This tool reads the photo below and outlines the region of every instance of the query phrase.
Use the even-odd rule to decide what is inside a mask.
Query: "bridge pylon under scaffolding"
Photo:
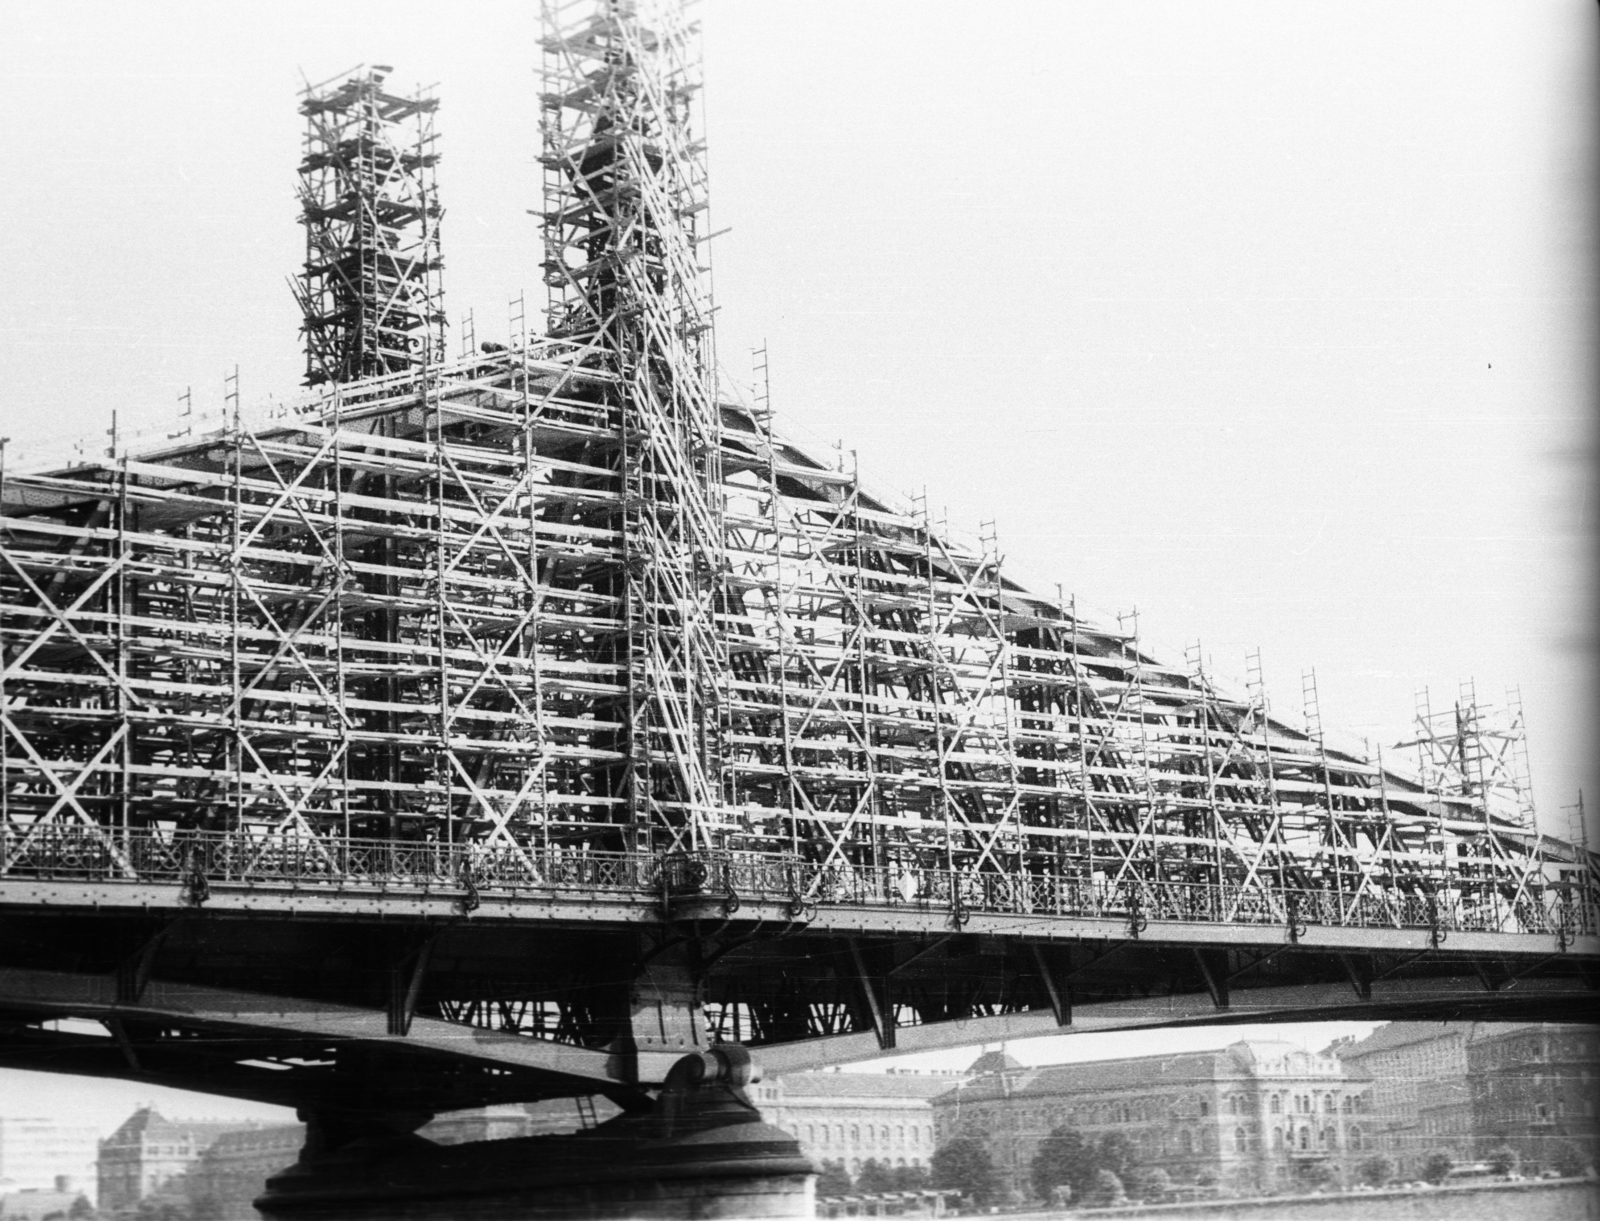
[[[0,475],[0,1064],[157,1081],[295,1106],[312,1121],[307,1154],[268,1194],[271,1216],[397,1216],[372,1182],[487,1184],[461,1217],[506,1203],[622,1216],[648,1193],[663,1216],[721,1201],[740,1216],[805,1208],[805,1165],[792,1141],[756,1122],[741,1086],[765,1071],[1038,1034],[1180,1024],[1346,1017],[1591,1018],[1600,943],[1596,858],[1533,820],[1515,734],[1494,736],[1472,695],[1449,727],[1420,707],[1422,770],[1327,743],[1309,676],[1303,726],[1272,714],[1256,666],[1243,694],[1219,689],[1198,661],[1164,665],[1143,647],[1135,620],[1105,624],[1012,578],[992,537],[964,539],[775,429],[764,397],[747,403],[717,378],[705,268],[709,227],[693,30],[672,4],[545,5],[542,176],[547,316],[537,335],[520,306],[509,341],[444,361],[431,101],[388,93],[377,70],[307,92],[305,311],[309,390],[296,400],[139,435],[118,432],[107,452],[10,460]],[[594,1093],[622,1104],[625,1119],[532,1151],[544,1178],[418,1147],[413,1131],[441,1110]]]

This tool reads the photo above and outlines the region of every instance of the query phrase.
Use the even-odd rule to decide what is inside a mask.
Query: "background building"
[[[839,1161],[852,1176],[870,1159],[891,1167],[927,1166],[935,1149],[935,1120],[930,1100],[956,1086],[962,1078],[958,1074],[816,1072],[791,1074],[754,1084],[746,1090],[766,1121],[786,1131],[800,1142],[803,1151],[817,1163]]]
[[[1466,1045],[1471,1117],[1478,1157],[1501,1145],[1515,1149],[1527,1168],[1571,1169],[1574,1161],[1594,1166],[1600,1153],[1600,1121],[1596,1115],[1596,1092],[1600,1079],[1600,1031],[1590,1027],[1544,1023],[1477,1023]]]
[[[31,1188],[15,1191],[0,1187],[0,1221],[44,1221],[65,1218],[74,1221],[78,1218],[92,1215],[93,1207],[86,1194],[75,1186],[67,1176],[59,1176],[51,1188]]]
[[[1031,1164],[1040,1144],[1056,1128],[1071,1128],[1095,1143],[1116,1132],[1128,1140],[1138,1166],[1163,1169],[1176,1182],[1213,1182],[1234,1193],[1289,1189],[1298,1182],[1343,1179],[1371,1146],[1365,1080],[1347,1072],[1335,1056],[1312,1053],[1291,1043],[1239,1042],[1223,1049],[1044,1067],[1025,1067],[998,1053],[989,1053],[973,1064],[969,1081],[933,1100],[939,1145],[964,1135],[984,1141],[1011,1190],[1031,1195]]]
[[[1421,1175],[1426,1158],[1439,1149],[1464,1160],[1472,1155],[1471,1104],[1468,1082],[1467,1041],[1475,1024],[1468,1022],[1393,1022],[1379,1028],[1360,1041],[1342,1041],[1329,1048],[1352,1073],[1371,1079],[1370,1100],[1379,1146],[1395,1162],[1399,1178],[1408,1179]]]
[[[242,1128],[222,1133],[209,1145],[184,1175],[183,1191],[192,1214],[213,1217],[217,1221],[260,1221],[252,1201],[262,1193],[267,1177],[295,1163],[304,1143],[305,1127],[300,1123],[260,1127]]]
[[[85,1188],[93,1199],[98,1133],[93,1126],[65,1124],[46,1118],[0,1118],[0,1194],[13,1193],[26,1189],[42,1191],[55,1188],[58,1177],[65,1176],[77,1187]]]
[[[1363,1040],[1337,1043],[1331,1049],[1351,1071],[1372,1078],[1371,1096],[1382,1148],[1394,1159],[1400,1179],[1420,1177],[1430,1156],[1441,1151],[1458,1161],[1476,1160],[1500,1145],[1512,1146],[1530,1168],[1557,1168],[1577,1158],[1592,1164],[1597,1154],[1596,1088],[1600,1085],[1600,1035],[1590,1027],[1544,1023],[1396,1022],[1380,1028]],[[1560,1158],[1557,1153],[1568,1144],[1572,1151]]]
[[[100,1143],[97,1170],[99,1210],[106,1215],[132,1208],[182,1177],[220,1137],[229,1132],[259,1128],[261,1124],[211,1121],[169,1121],[149,1106],[136,1111],[112,1136]]]

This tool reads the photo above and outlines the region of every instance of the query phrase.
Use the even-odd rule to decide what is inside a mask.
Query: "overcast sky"
[[[1276,712],[1299,712],[1302,670],[1316,668],[1325,722],[1387,746],[1408,736],[1414,691],[1427,684],[1446,706],[1463,678],[1492,700],[1521,685],[1541,817],[1560,830],[1580,785],[1596,794],[1588,718],[1593,641],[1587,600],[1595,495],[1590,443],[1596,8],[1589,0],[1244,2],[860,3],[703,2],[713,198],[720,355],[735,377],[748,376],[750,346],[769,342],[774,402],[795,433],[856,450],[864,474],[890,489],[926,489],[957,526],[993,519],[1014,575],[1109,613],[1138,606],[1147,643],[1173,661],[1198,637],[1221,676],[1242,675],[1246,650],[1260,647]],[[246,399],[293,393],[301,373],[295,308],[285,282],[303,257],[294,199],[300,72],[319,81],[363,61],[393,64],[395,84],[439,83],[447,309],[474,312],[479,338],[503,336],[509,298],[538,292],[537,5],[281,0],[272,4],[0,2],[0,267],[0,430],[21,447],[51,435],[103,432],[115,406],[131,417],[170,414],[186,385],[209,407],[237,362]]]

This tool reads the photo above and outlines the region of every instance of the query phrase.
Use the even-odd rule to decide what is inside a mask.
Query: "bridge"
[[[1591,1018],[1600,954],[1600,873],[1588,849],[1542,834],[1518,782],[1515,736],[1495,736],[1472,702],[1422,717],[1418,770],[1329,744],[1310,687],[1301,723],[1273,714],[1257,672],[1242,693],[1223,690],[1193,655],[1177,665],[1150,655],[1132,618],[1106,624],[1009,576],[993,537],[967,541],[839,462],[780,434],[764,391],[741,396],[717,373],[704,265],[709,234],[694,32],[673,5],[546,3],[542,106],[546,312],[507,343],[445,351],[432,98],[394,95],[379,68],[305,90],[304,393],[141,435],[113,430],[110,447],[10,459],[0,474],[0,1064],[146,1080],[296,1106],[312,1121],[310,1156],[380,1132],[398,1140],[441,1110],[600,1093],[659,1129],[666,1096],[748,1079],[744,1047],[767,1072],[1046,1032],[1306,1018]],[[761,1166],[794,1177],[794,1157],[773,1144]]]

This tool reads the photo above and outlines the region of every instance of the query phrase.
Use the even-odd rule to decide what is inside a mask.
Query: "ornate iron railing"
[[[823,906],[863,906],[945,913],[957,929],[977,913],[1121,920],[1137,935],[1152,921],[1286,926],[1292,938],[1312,925],[1435,930],[1440,938],[1459,930],[1517,933],[1593,934],[1600,926],[1600,910],[1575,884],[1557,880],[1509,896],[1492,889],[1370,889],[1352,894],[1276,884],[1270,877],[1249,884],[961,871],[910,866],[820,865],[793,857],[747,853],[646,854],[503,845],[157,830],[109,833],[100,828],[49,826],[27,833],[0,830],[0,880],[173,883],[184,887],[191,902],[215,885],[462,896],[475,905],[481,896],[537,898],[541,894],[721,899],[730,912],[746,901],[783,902],[794,919],[809,919]]]

